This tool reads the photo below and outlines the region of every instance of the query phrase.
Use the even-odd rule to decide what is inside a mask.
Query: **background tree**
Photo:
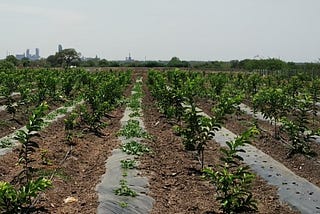
[[[23,67],[29,67],[31,63],[29,59],[30,58],[25,57],[21,59],[21,62],[20,62]]]
[[[16,57],[12,55],[8,55],[5,60],[11,63],[15,66],[17,66],[19,62],[19,61]]]
[[[1,60],[0,63],[0,70],[11,70],[15,69],[15,68],[14,64],[6,60]]]
[[[54,67],[58,66],[58,63],[56,55],[52,55],[48,56],[46,60],[50,67]]]
[[[76,65],[80,62],[80,58],[81,54],[76,52],[76,50],[72,48],[68,48],[70,49],[65,49],[57,53],[56,54],[55,56],[57,60],[57,63],[62,66],[66,68],[70,67],[72,65]]]
[[[168,62],[167,67],[188,67],[190,66],[189,62],[185,61],[181,61],[178,57],[172,57],[170,61]]]
[[[109,66],[109,62],[105,59],[101,59],[98,63],[99,67],[108,67]]]

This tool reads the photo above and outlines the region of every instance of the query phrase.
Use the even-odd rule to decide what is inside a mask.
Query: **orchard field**
[[[53,69],[4,69],[0,72],[0,213],[234,213],[320,213],[320,143],[320,77],[317,73],[279,72],[208,72],[173,69],[127,69],[86,70],[77,68],[61,70]]]

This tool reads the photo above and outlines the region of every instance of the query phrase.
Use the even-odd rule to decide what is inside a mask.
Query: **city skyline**
[[[7,53],[15,54],[30,47],[39,47],[41,51],[41,56],[45,58],[55,53],[59,44],[69,48],[73,48],[84,56],[89,57],[99,56],[108,60],[123,60],[131,52],[136,60],[169,60],[173,55],[183,60],[196,60],[209,61],[218,60],[227,61],[236,59],[240,60],[257,56],[261,58],[279,58],[285,61],[308,62],[318,61],[320,54],[320,30],[317,26],[320,19],[320,1],[314,0],[259,0],[244,0],[240,1],[232,0],[221,1],[217,0],[177,0],[149,1],[145,0],[129,1],[105,1],[99,0],[78,2],[74,0],[49,2],[37,0],[31,0],[27,2],[3,0],[0,4],[0,22],[4,30],[0,44],[0,58],[5,58]]]
[[[29,47],[28,49],[26,49],[25,53],[21,54],[22,53],[11,54],[7,53],[7,57],[8,55],[12,55],[15,56],[18,60],[22,60],[23,58],[27,58],[33,61],[35,60],[39,60],[41,58],[40,54],[40,50],[39,48],[35,48],[35,54],[31,54],[30,51]]]

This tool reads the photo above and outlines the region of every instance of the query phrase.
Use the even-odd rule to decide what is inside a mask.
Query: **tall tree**
[[[56,57],[57,61],[60,65],[65,67],[66,68],[70,67],[72,65],[78,64],[80,62],[80,58],[81,54],[76,52],[76,50],[72,48],[68,48],[70,49],[65,49],[57,53],[56,52]]]
[[[9,62],[10,62],[16,66],[17,66],[19,61],[16,57],[12,55],[8,55],[5,60]]]

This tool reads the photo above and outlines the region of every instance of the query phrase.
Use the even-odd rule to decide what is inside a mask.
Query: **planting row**
[[[71,161],[72,153],[80,149],[86,144],[90,148],[94,147],[94,143],[90,140],[82,145],[78,145],[78,142],[87,135],[93,135],[102,137],[106,135],[106,128],[113,117],[108,114],[122,103],[123,93],[127,86],[131,81],[131,72],[107,72],[91,73],[85,72],[86,82],[79,91],[80,97],[82,101],[76,106],[75,110],[62,120],[58,120],[59,128],[59,132],[51,132],[50,134],[58,137],[46,137],[43,142],[41,139],[44,131],[39,132],[46,122],[43,118],[45,118],[47,106],[44,102],[34,109],[26,124],[25,129],[20,130],[12,136],[19,141],[17,148],[13,150],[13,153],[9,153],[1,157],[3,159],[2,164],[8,164],[0,167],[5,170],[1,175],[0,190],[0,208],[1,212],[14,213],[23,213],[33,211],[41,201],[38,194],[52,187],[48,192],[54,195],[55,185],[59,186],[56,181],[60,170],[64,168],[63,165]],[[15,170],[13,164],[15,159],[19,160]],[[49,114],[46,118],[52,118],[57,115]],[[51,129],[52,124],[44,130]],[[47,141],[52,142],[48,146]],[[64,128],[60,129],[62,123]],[[14,158],[15,154],[19,158]],[[50,200],[49,205],[53,203]],[[95,137],[88,137],[90,138],[95,139]],[[88,145],[89,141],[92,145]],[[106,145],[100,145],[105,147]]]
[[[219,124],[223,122],[227,114],[234,113],[238,104],[240,97],[221,99],[219,96],[218,105],[213,106],[213,115],[215,116],[210,119],[202,117],[196,107],[195,96],[199,95],[194,88],[198,87],[194,79],[200,79],[198,74],[194,74],[190,73],[186,74],[177,70],[166,73],[162,73],[154,71],[149,72],[149,85],[153,96],[157,99],[160,109],[166,116],[178,121],[179,126],[175,130],[184,137],[184,145],[187,150],[196,150],[203,169],[204,161],[204,150],[209,140],[213,138],[220,127]],[[244,159],[236,153],[243,151],[239,146],[243,146],[248,142],[248,138],[252,132],[257,133],[257,129],[251,128],[238,138],[227,142],[228,149],[222,149],[225,156],[221,159],[226,163],[222,165],[221,173],[216,167],[214,172],[211,168],[204,170],[214,182],[218,191],[220,187],[222,192],[218,194],[222,205],[221,207],[224,211],[242,209],[255,208],[251,202],[252,196],[248,187],[252,178],[246,168],[241,167],[238,162]],[[232,176],[234,180],[230,180],[231,184],[236,184],[237,187],[231,185],[227,188],[226,183],[222,182],[225,178]],[[293,155],[297,152],[303,152],[299,144],[300,148],[295,147],[294,142],[291,143],[293,149],[289,155]],[[233,187],[241,192],[241,197],[231,196]],[[244,181],[243,186],[237,182],[233,182],[238,180]],[[308,213],[308,209],[300,208],[304,213]],[[312,209],[317,210],[316,206],[313,203]],[[305,130],[302,130],[302,136],[306,135]],[[247,178],[241,178],[243,172]],[[181,76],[187,78],[181,81]],[[243,200],[249,204],[242,204]],[[311,189],[312,195],[316,192]],[[298,112],[304,112],[299,109]]]

